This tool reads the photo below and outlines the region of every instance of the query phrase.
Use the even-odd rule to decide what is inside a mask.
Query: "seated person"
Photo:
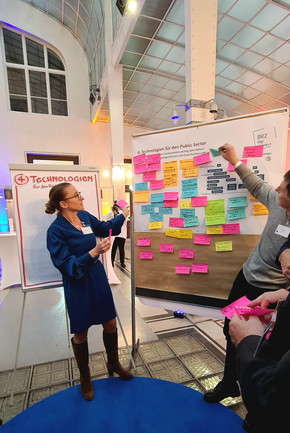
[[[282,271],[285,276],[290,279],[290,234],[288,238],[288,239],[282,246],[277,254],[276,263],[281,266]]]
[[[256,307],[267,308],[270,304],[277,303],[277,314],[275,323],[275,313],[273,313],[271,322],[273,329],[268,338],[269,323],[265,330],[266,316],[240,316],[234,315],[229,326],[229,332],[232,342],[237,349],[236,364],[241,391],[244,403],[248,411],[243,427],[247,432],[254,433],[290,433],[290,421],[288,413],[290,405],[290,340],[289,336],[290,326],[290,293],[284,289],[263,293],[255,300],[247,305],[252,308]]]

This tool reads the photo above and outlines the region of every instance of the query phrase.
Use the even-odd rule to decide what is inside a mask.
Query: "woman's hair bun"
[[[51,202],[52,201],[48,201],[45,206],[45,213],[49,214],[53,214],[56,210],[56,209]]]

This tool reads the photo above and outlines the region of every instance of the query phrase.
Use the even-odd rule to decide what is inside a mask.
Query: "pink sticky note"
[[[259,157],[263,156],[263,145],[259,145],[257,146],[245,146],[243,150],[243,156],[244,158],[253,157]]]
[[[229,319],[233,318],[232,317],[236,312],[235,307],[246,307],[250,300],[245,296],[242,297],[232,303],[221,309],[222,314]]]
[[[147,155],[147,164],[153,164],[160,163],[161,159],[160,158],[160,153],[156,153],[158,154]]]
[[[138,238],[137,242],[137,246],[150,246],[150,238]]]
[[[208,264],[202,264],[194,263],[196,264],[192,264],[192,273],[208,273]]]
[[[210,236],[208,235],[203,235],[195,234],[194,237],[194,244],[209,245],[210,245]]]
[[[177,200],[178,198],[178,192],[164,192],[163,200],[165,201],[172,200]]]
[[[183,218],[169,218],[169,227],[177,227],[182,228],[183,226]]]
[[[135,174],[147,172],[147,164],[138,164],[134,166],[134,172]]]
[[[193,207],[197,207],[206,206],[207,204],[207,197],[201,196],[199,197],[191,197],[191,206]]]
[[[190,274],[190,266],[180,265],[176,265],[175,268],[175,274]]]
[[[154,163],[152,164],[147,164],[147,172],[156,171],[162,170],[161,169],[161,163]]]
[[[172,244],[165,244],[161,243],[160,246],[160,252],[171,253],[173,253],[174,245]]]
[[[234,307],[237,314],[240,315],[250,315],[263,316],[269,313],[273,313],[275,310],[276,309],[271,309],[256,307],[255,308],[243,307],[235,306],[237,307]]]
[[[139,164],[147,163],[146,162],[146,154],[142,154],[140,155],[134,156],[133,159],[133,163],[134,165]]]
[[[164,207],[170,207],[177,208],[178,206],[178,199],[176,200],[167,200],[163,202]]]
[[[223,224],[222,227],[222,234],[239,234],[240,232],[240,228],[239,223],[236,223],[232,224]]]
[[[140,259],[149,260],[153,259],[153,252],[151,251],[140,251]]]
[[[194,251],[191,249],[179,249],[179,258],[182,258],[193,259],[194,255]]]
[[[127,202],[121,199],[122,200],[120,200],[116,202],[117,206],[121,207],[121,208],[125,206],[128,206]]]
[[[151,181],[149,184],[149,190],[151,190],[162,189],[163,187],[163,179],[161,180]]]
[[[210,154],[209,152],[207,153],[193,157],[193,161],[194,165],[198,165],[203,164],[210,162]]]
[[[109,242],[111,240],[112,230],[113,229],[109,229]]]
[[[229,172],[234,171],[234,168],[232,164],[230,163],[228,163],[228,166],[227,171]],[[247,159],[241,159],[241,162],[245,165],[247,165]]]
[[[143,173],[143,182],[151,181],[155,181],[156,179],[156,172],[154,171],[150,172]]]

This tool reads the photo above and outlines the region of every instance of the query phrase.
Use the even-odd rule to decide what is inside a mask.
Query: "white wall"
[[[80,155],[81,165],[98,165],[101,169],[110,166],[110,136],[109,125],[105,123],[99,123],[91,124],[90,119],[89,86],[89,75],[87,58],[81,46],[70,31],[46,14],[20,0],[0,0],[0,21],[14,26],[50,44],[59,51],[64,60],[67,74],[67,91],[69,115],[67,117],[9,111],[8,96],[8,91],[4,73],[3,53],[0,47],[0,171],[0,185],[5,186],[10,185],[10,179],[8,167],[9,163],[25,163],[25,152],[75,153]],[[131,156],[130,135],[143,131],[145,129],[124,127],[124,156]]]

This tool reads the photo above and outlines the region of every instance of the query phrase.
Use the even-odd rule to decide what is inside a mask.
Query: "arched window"
[[[4,58],[7,77],[10,107],[10,111],[15,111],[68,116],[65,68],[61,59],[50,47],[33,39],[29,36],[4,27],[2,27],[4,50],[5,55]]]

